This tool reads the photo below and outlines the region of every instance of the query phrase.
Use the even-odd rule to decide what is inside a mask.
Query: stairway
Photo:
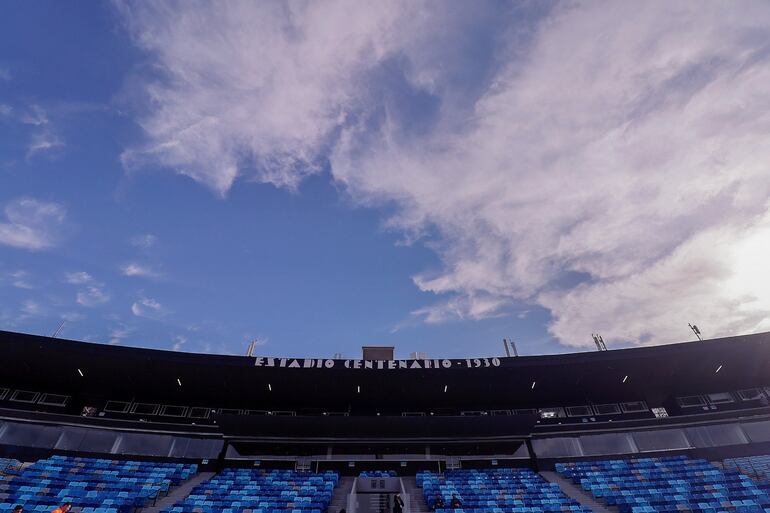
[[[155,505],[139,509],[138,513],[158,513],[170,507],[187,497],[197,485],[209,479],[216,474],[212,472],[201,472],[176,487],[169,490],[169,494],[157,501]]]
[[[431,511],[424,499],[423,490],[416,485],[416,479],[413,475],[409,477],[402,477],[401,480],[405,493],[409,495],[409,503],[408,508],[405,513],[430,513]]]
[[[355,478],[342,476],[339,480],[338,484],[335,488],[332,496],[328,510],[328,513],[339,513],[340,509],[347,508],[349,494],[351,493]]]
[[[564,493],[569,497],[575,500],[582,505],[588,507],[595,513],[618,513],[616,508],[607,506],[601,502],[597,501],[591,494],[586,492],[581,488],[573,484],[570,480],[565,478],[556,472],[552,471],[541,471],[540,474],[546,481],[558,484]]]

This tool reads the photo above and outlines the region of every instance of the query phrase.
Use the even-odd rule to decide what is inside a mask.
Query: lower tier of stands
[[[0,481],[0,510],[9,511],[16,505],[22,505],[26,511],[48,512],[65,502],[72,502],[74,513],[122,513],[131,511],[135,508],[145,506],[159,495],[196,473],[198,466],[173,463],[162,463],[54,456],[39,461],[21,470],[11,471],[5,474]]]
[[[749,477],[734,470],[721,470],[705,460],[690,459],[685,456],[676,457],[603,460],[557,464],[557,471],[609,506],[616,506],[621,513],[681,513],[685,512],[706,513],[765,513],[770,511],[770,495]]]
[[[294,513],[306,512],[311,513],[321,513],[326,511],[339,478],[337,473],[331,472],[320,474],[281,470],[270,471],[251,469],[226,469],[208,480],[198,485],[187,498],[164,511],[167,513],[276,513],[290,511]]]
[[[440,513],[450,509],[454,500],[459,501],[463,513],[520,513],[567,512],[590,513],[590,510],[564,494],[557,484],[547,482],[539,475],[529,469],[497,469],[493,470],[456,470],[443,473],[423,472],[417,474],[417,486],[422,487],[426,504]]]
[[[760,456],[753,456],[736,458],[732,458],[724,460],[724,466],[726,469],[735,470],[748,475],[753,476],[761,480],[770,480],[770,455],[762,455]]]

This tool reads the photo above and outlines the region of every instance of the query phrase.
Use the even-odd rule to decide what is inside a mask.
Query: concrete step
[[[431,511],[425,502],[423,493],[421,488],[416,485],[416,479],[413,475],[408,477],[402,477],[401,479],[404,490],[410,497],[409,504],[409,513],[430,513]]]
[[[162,498],[153,506],[139,509],[139,513],[158,513],[163,510],[172,506],[187,497],[192,491],[195,486],[209,479],[216,474],[212,472],[201,472],[181,484],[175,488],[171,489],[168,495]]]
[[[345,476],[340,478],[337,485],[334,490],[327,513],[338,513],[342,508],[346,509],[348,504],[348,498],[353,486],[355,479],[354,477]]]
[[[562,490],[568,497],[572,498],[584,506],[588,507],[595,513],[618,513],[617,508],[608,506],[597,500],[591,494],[586,492],[580,487],[573,484],[570,480],[565,478],[555,471],[541,471],[540,474],[546,481],[558,484]]]

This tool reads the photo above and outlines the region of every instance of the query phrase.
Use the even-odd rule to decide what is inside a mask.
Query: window
[[[241,409],[220,408],[219,410],[219,414],[222,415],[240,415],[243,413]]]
[[[36,392],[20,390],[15,390],[9,399],[15,402],[32,403],[36,402],[40,394]]]
[[[676,399],[680,407],[685,408],[706,406],[706,402],[703,396],[692,396],[680,397]]]
[[[711,393],[706,395],[710,403],[714,404],[718,404],[731,403],[735,401],[733,396],[728,392],[721,392],[717,393]]]
[[[635,413],[644,412],[648,411],[648,407],[644,401],[633,401],[627,402],[620,403],[621,408],[624,413]]]
[[[211,408],[201,407],[191,407],[189,410],[189,417],[192,418],[204,419],[208,418],[212,410]]]
[[[402,412],[402,416],[425,416],[425,412],[416,412],[412,411],[414,412]]]
[[[296,416],[296,412],[292,411],[278,410],[274,411],[273,410],[273,415],[282,416]]]
[[[464,416],[482,416],[486,414],[486,412],[478,411],[461,411],[461,415]]]
[[[764,397],[761,389],[757,388],[752,388],[754,389],[750,389],[742,390],[738,391],[738,394],[743,401],[751,401],[761,399]]]
[[[655,407],[651,409],[653,413],[656,418],[667,418],[668,414],[667,410],[663,407]]]
[[[328,412],[328,415],[331,416],[342,416],[346,417],[350,415],[349,414],[348,412]]]
[[[177,417],[186,417],[188,408],[184,406],[163,405],[160,411],[160,416]]]
[[[135,403],[132,408],[131,412],[138,415],[157,415],[159,408],[159,404],[139,403]]]
[[[564,409],[559,407],[555,407],[553,408],[547,408],[539,409],[538,412],[541,418],[544,419],[557,418],[561,418],[565,417]]]
[[[516,415],[536,415],[538,412],[538,410],[533,408],[531,409],[516,409],[515,412]]]
[[[567,415],[571,417],[589,417],[593,414],[592,410],[590,406],[571,406],[566,408]]]
[[[0,400],[4,400],[8,394],[9,390],[10,389],[4,388],[0,388]]]
[[[37,404],[52,406],[64,407],[68,403],[69,396],[54,394],[50,394],[46,393],[41,396]]]
[[[594,409],[597,415],[616,415],[621,413],[620,407],[616,404],[602,404],[598,405],[594,405]]]
[[[511,415],[511,410],[491,410],[490,409],[489,414],[494,416],[507,415]]]
[[[105,412],[118,413],[127,413],[130,409],[132,403],[120,401],[113,401],[111,400],[106,403],[104,410]]]
[[[250,415],[265,416],[271,414],[266,410],[245,410],[245,415]]]

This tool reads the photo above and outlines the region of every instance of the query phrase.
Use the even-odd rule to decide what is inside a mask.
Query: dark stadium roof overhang
[[[555,355],[454,361],[433,363],[431,368],[355,368],[354,361],[322,360],[320,367],[296,368],[274,366],[256,366],[256,357],[207,355],[103,345],[0,331],[0,350],[4,368],[0,385],[28,386],[48,391],[87,394],[109,399],[150,400],[171,404],[255,407],[278,410],[307,408],[332,411],[360,409],[403,411],[414,409],[427,411],[458,406],[483,410],[510,399],[520,407],[574,404],[602,401],[611,402],[642,399],[654,404],[672,396],[751,387],[770,381],[770,334],[766,333],[651,347]]]

